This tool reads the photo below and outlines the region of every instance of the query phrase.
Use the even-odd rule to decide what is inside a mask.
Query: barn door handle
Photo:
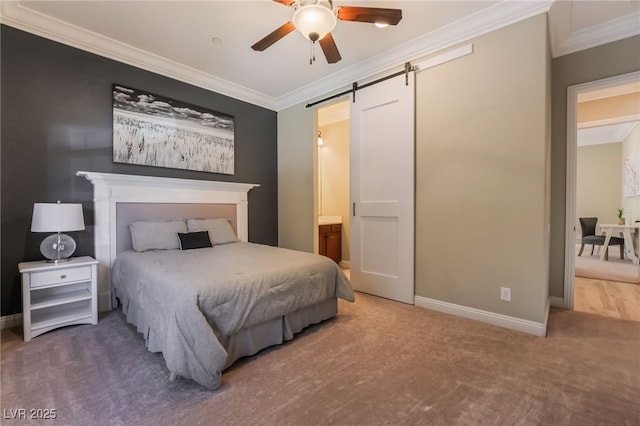
[[[352,213],[355,218],[356,212],[356,204],[354,201],[353,206],[353,213]]]

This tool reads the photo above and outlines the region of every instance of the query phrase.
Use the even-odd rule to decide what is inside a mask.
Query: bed
[[[141,332],[149,351],[162,352],[172,379],[179,376],[192,379],[208,389],[217,389],[221,384],[222,372],[240,357],[252,355],[264,348],[290,340],[305,327],[331,318],[337,314],[337,298],[354,301],[352,286],[336,263],[323,256],[247,242],[247,187],[238,188],[212,183],[193,182],[197,190],[190,189],[185,180],[126,176],[87,172],[77,172],[95,184],[94,194],[107,194],[94,199],[96,219],[96,257],[105,268],[101,277],[108,277],[108,296],[114,308],[118,302],[128,321]],[[179,231],[178,247],[155,247],[139,235],[158,235],[166,222],[180,227],[181,220],[186,224]],[[220,241],[217,228],[198,227],[198,222],[208,224],[214,217],[218,224],[225,222],[229,231]],[[211,234],[211,248],[196,241],[195,245],[185,238],[204,233]],[[151,227],[136,234],[135,229],[140,224]]]

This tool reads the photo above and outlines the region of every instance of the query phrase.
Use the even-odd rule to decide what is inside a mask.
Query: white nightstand
[[[23,316],[24,341],[29,341],[33,337],[63,326],[78,324],[97,324],[97,261],[90,256],[72,258],[68,261],[56,264],[43,261],[24,262],[17,265],[22,276]]]

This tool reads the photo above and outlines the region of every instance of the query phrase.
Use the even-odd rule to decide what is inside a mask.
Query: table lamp
[[[83,215],[82,205],[68,203],[64,204],[59,201],[56,203],[34,203],[31,232],[56,232],[43,240],[40,246],[41,253],[49,260],[46,261],[57,263],[67,261],[76,249],[76,243],[71,237],[61,232],[85,230]]]

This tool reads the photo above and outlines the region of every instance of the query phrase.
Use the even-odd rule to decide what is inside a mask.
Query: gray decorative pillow
[[[129,224],[132,240],[133,249],[138,252],[150,250],[157,250],[180,249],[178,233],[187,233],[186,221],[182,219],[171,220],[137,221]]]
[[[217,218],[213,219],[187,219],[187,225],[189,232],[202,231],[208,231],[212,244],[222,244],[238,242],[239,240],[232,228],[230,221],[225,218]]]

